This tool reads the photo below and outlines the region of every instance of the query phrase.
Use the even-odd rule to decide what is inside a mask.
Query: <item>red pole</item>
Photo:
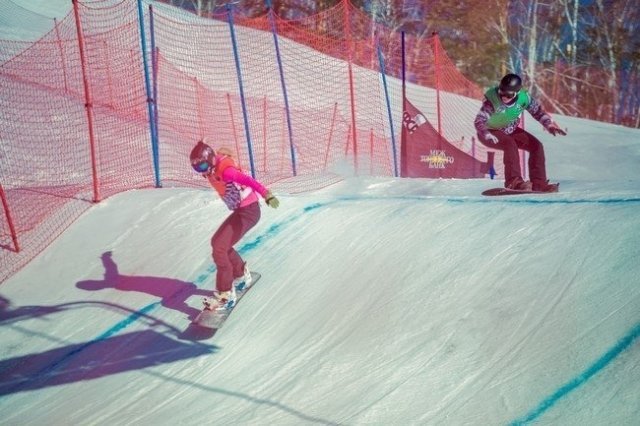
[[[17,253],[20,249],[18,242],[17,235],[9,210],[9,207],[4,190],[0,183],[0,195],[7,220],[14,245]]]
[[[94,202],[100,202],[95,146],[95,141],[93,125],[93,119],[92,98],[87,73],[87,66],[85,54],[84,41],[79,12],[78,0],[72,0],[74,11],[79,47],[79,51],[81,63],[85,98],[85,107],[87,114],[89,136],[93,183]]]

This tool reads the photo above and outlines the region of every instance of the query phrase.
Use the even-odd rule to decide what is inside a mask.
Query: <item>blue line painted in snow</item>
[[[588,368],[576,377],[562,386],[552,394],[541,402],[537,407],[521,418],[516,420],[511,423],[513,425],[523,425],[532,422],[556,404],[561,399],[584,384],[609,364],[624,351],[629,348],[632,344],[640,335],[640,322],[626,335],[621,339],[608,351]]]
[[[284,228],[303,217],[303,215],[311,211],[315,210],[328,204],[329,203],[317,203],[304,207],[302,213],[290,217],[284,220],[271,225],[263,234],[256,237],[253,241],[246,243],[240,247],[238,251],[243,254],[245,254],[253,250],[261,244],[266,239],[274,236],[281,232]]]
[[[69,356],[84,349],[88,346],[92,344],[109,338],[114,335],[121,330],[126,328],[130,325],[137,321],[140,317],[146,315],[157,307],[162,304],[159,302],[154,302],[133,313],[123,320],[119,322],[99,336],[85,345],[81,347],[74,352],[70,353]]]
[[[483,203],[502,203],[525,204],[629,204],[640,203],[640,198],[636,197],[601,198],[587,199],[563,199],[552,196],[540,196],[528,197],[524,195],[511,196],[475,197],[462,196],[458,197],[452,196],[424,195],[374,196],[360,195],[355,196],[347,196],[338,198],[336,201],[382,201],[386,200],[391,201],[395,200],[400,201],[440,201],[452,203],[474,203],[478,204]]]
[[[566,199],[544,198],[514,198],[522,196],[500,196],[501,197],[465,198],[447,198],[447,201],[457,203],[493,203],[498,202],[520,204],[625,204],[640,203],[640,198],[616,198],[594,199]]]

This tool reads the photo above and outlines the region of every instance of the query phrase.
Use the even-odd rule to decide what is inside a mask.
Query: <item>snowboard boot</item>
[[[517,177],[510,180],[512,181],[505,183],[505,188],[513,190],[526,191],[531,191],[532,189],[532,183],[528,181],[524,181],[521,177]]]
[[[235,278],[232,285],[236,291],[243,291],[247,289],[251,286],[252,282],[252,277],[250,272],[246,263],[245,264],[244,269],[244,273],[242,276]]]
[[[235,305],[237,297],[236,294],[235,287],[232,286],[232,289],[229,291],[220,292],[217,290],[214,291],[212,297],[206,297],[203,299],[204,309],[214,311],[221,311],[228,310],[232,309]]]
[[[533,183],[532,189],[535,191],[540,192],[558,192],[559,188],[559,183],[549,183],[549,181],[535,180]]]

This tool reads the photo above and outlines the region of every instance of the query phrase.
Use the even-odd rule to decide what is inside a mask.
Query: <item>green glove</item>
[[[275,209],[277,209],[279,205],[279,200],[270,192],[272,191],[268,191],[266,195],[265,202],[266,200],[267,205]]]

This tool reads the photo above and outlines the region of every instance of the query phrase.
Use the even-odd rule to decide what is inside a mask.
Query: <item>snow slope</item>
[[[211,424],[502,424],[536,419],[542,424],[636,424],[640,411],[640,288],[638,131],[561,117],[570,134],[563,138],[545,137],[550,170],[562,178],[561,194],[483,199],[478,192],[501,182],[485,180],[434,180],[355,177],[321,191],[293,196],[282,194],[279,210],[264,208],[262,220],[239,245],[252,268],[263,273],[263,278],[243,300],[223,328],[210,337],[184,332],[200,305],[200,296],[213,288],[214,270],[210,256],[209,237],[228,212],[210,190],[167,189],[132,191],[105,200],[84,215],[39,257],[0,287],[5,304],[1,313],[0,410],[5,424],[199,424],[203,417]],[[566,154],[579,145],[578,155]],[[620,178],[608,175],[612,167]]]
[[[208,240],[228,212],[212,191],[175,188],[126,192],[103,201],[88,211],[36,259],[0,287],[0,423],[8,425],[307,424],[377,424],[484,425],[537,423],[559,425],[636,425],[640,416],[640,215],[640,131],[568,117],[556,117],[569,134],[554,139],[532,123],[530,127],[545,143],[549,176],[561,180],[561,194],[489,199],[478,195],[483,189],[503,183],[489,180],[435,180],[352,177],[321,191],[290,196],[274,188],[282,203],[277,211],[264,206],[262,220],[238,246],[252,268],[264,276],[243,300],[222,329],[211,336],[189,330],[189,319],[198,312],[202,295],[213,289],[215,273]]]

